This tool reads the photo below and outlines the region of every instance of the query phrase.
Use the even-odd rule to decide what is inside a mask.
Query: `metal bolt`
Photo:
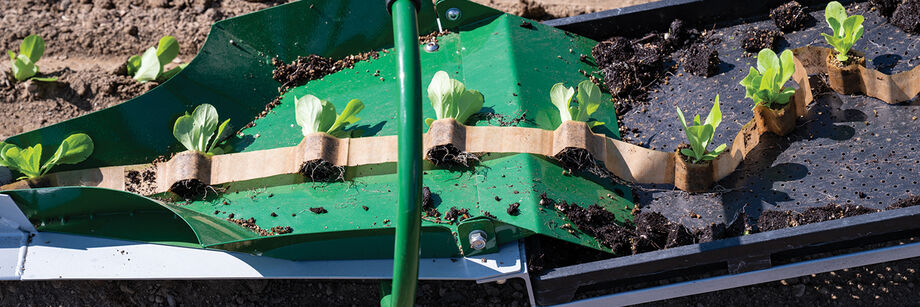
[[[424,50],[429,53],[437,51],[439,49],[439,45],[435,42],[430,42],[425,45]]]
[[[456,8],[451,8],[446,11],[446,17],[451,21],[455,21],[459,20],[462,15],[462,13],[460,9]]]
[[[475,230],[469,234],[470,247],[476,250],[481,250],[485,248],[487,240],[487,235],[484,231],[480,230]]]

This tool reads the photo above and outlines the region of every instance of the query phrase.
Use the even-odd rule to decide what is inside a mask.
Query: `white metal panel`
[[[220,278],[291,278],[314,279],[391,279],[393,260],[290,261],[241,253],[170,246],[65,234],[41,232],[36,235],[28,249],[27,260],[21,279],[197,279]],[[435,259],[421,259],[419,279],[475,280],[492,279],[521,272],[523,268],[518,242],[502,246],[500,252],[473,258]]]

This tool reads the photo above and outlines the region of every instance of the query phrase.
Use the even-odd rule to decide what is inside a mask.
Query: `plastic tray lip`
[[[541,23],[600,41],[613,36],[628,36],[650,30],[666,31],[672,20],[679,19],[689,24],[701,25],[730,23],[753,18],[767,18],[769,10],[790,0],[781,0],[740,1],[736,0],[661,0],[642,4],[586,14],[547,20]],[[800,1],[805,8],[813,8],[816,1]],[[857,1],[853,0],[838,0],[846,5]]]
[[[654,264],[658,262],[673,261],[681,261],[692,266],[716,263],[734,259],[745,258],[744,256],[767,257],[776,253],[811,246],[816,243],[827,244],[850,240],[871,235],[880,235],[916,229],[920,229],[920,224],[914,223],[920,216],[920,206],[914,206],[815,223],[708,242],[655,251],[550,269],[539,275],[533,275],[535,282],[551,282],[561,279],[569,279],[589,274]],[[623,279],[636,276],[617,274],[608,280]],[[741,256],[733,251],[759,251]],[[666,268],[648,271],[649,274],[662,271]],[[780,249],[764,249],[765,244]],[[834,239],[815,241],[817,237]],[[698,262],[692,260],[704,260]]]
[[[559,18],[543,21],[543,24],[555,27],[562,27],[577,24],[588,24],[603,19],[621,16],[654,11],[659,9],[682,5],[695,4],[702,4],[704,0],[659,0],[636,5],[618,8],[580,15]]]

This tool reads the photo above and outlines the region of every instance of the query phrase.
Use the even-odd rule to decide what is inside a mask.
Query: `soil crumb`
[[[777,27],[784,32],[790,32],[803,29],[807,26],[810,20],[813,19],[810,15],[806,13],[801,5],[796,1],[791,1],[771,10],[769,16]]]
[[[441,213],[435,208],[434,199],[435,195],[431,193],[429,187],[423,187],[422,192],[422,210],[425,217],[435,218],[436,222],[440,222]]]
[[[510,204],[509,205],[506,211],[509,215],[515,216],[519,214],[519,209],[520,203],[515,202]]]
[[[314,182],[325,182],[344,181],[345,168],[341,166],[337,166],[324,160],[317,159],[311,161],[305,162],[301,168],[300,172],[304,177],[309,179]]]
[[[665,41],[653,34],[647,38],[631,41],[628,48],[623,46],[622,38],[611,38],[609,42],[596,45],[591,53],[597,58],[598,54],[603,60],[598,60],[599,67],[604,76],[604,83],[612,95],[621,98],[630,98],[640,100],[647,95],[647,89],[658,81],[664,74],[664,61],[666,53],[665,47]],[[605,65],[600,61],[610,61]]]
[[[462,221],[471,217],[468,212],[468,209],[458,209],[455,207],[451,207],[448,211],[444,216],[444,220],[445,220],[451,223],[457,222],[458,223]]]
[[[887,18],[890,18],[897,7],[902,1],[900,0],[869,0],[870,5],[876,8],[880,15]]]
[[[693,45],[680,56],[679,61],[686,71],[698,76],[707,77],[713,76],[719,72],[719,65],[721,62],[718,56],[718,51],[710,45],[700,43]]]
[[[901,3],[894,12],[891,18],[890,22],[905,32],[913,34],[920,34],[920,1],[914,0],[909,0]]]
[[[253,216],[247,219],[239,218],[241,219],[234,219],[232,212],[226,220],[234,223],[240,226],[248,229],[262,236],[270,236],[278,234],[285,234],[293,232],[292,228],[288,226],[275,226],[268,230],[266,230],[256,225],[256,220]]]
[[[752,53],[757,53],[763,49],[774,49],[776,41],[781,37],[781,33],[777,31],[769,29],[764,29],[750,28],[744,32],[741,37],[741,47],[746,51]]]
[[[276,226],[271,228],[271,232],[275,234],[285,234],[292,233],[293,231],[293,229],[289,226]]]
[[[474,154],[466,152],[462,152],[452,144],[433,146],[426,154],[426,158],[436,166],[451,169],[469,169],[478,164],[480,160],[478,156]]]
[[[317,214],[324,214],[329,212],[323,207],[310,207],[309,210],[314,213]]]

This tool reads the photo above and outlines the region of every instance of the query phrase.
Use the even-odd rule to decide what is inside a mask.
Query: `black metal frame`
[[[859,246],[870,243],[891,241],[920,234],[920,206],[917,206],[840,219],[691,245],[552,269],[531,276],[538,304],[556,304],[570,301],[579,288],[606,284],[615,281],[629,280],[633,283],[648,280],[655,280],[670,277],[674,271],[691,272],[695,269],[706,271],[725,269],[731,274],[769,268],[776,261]]]

